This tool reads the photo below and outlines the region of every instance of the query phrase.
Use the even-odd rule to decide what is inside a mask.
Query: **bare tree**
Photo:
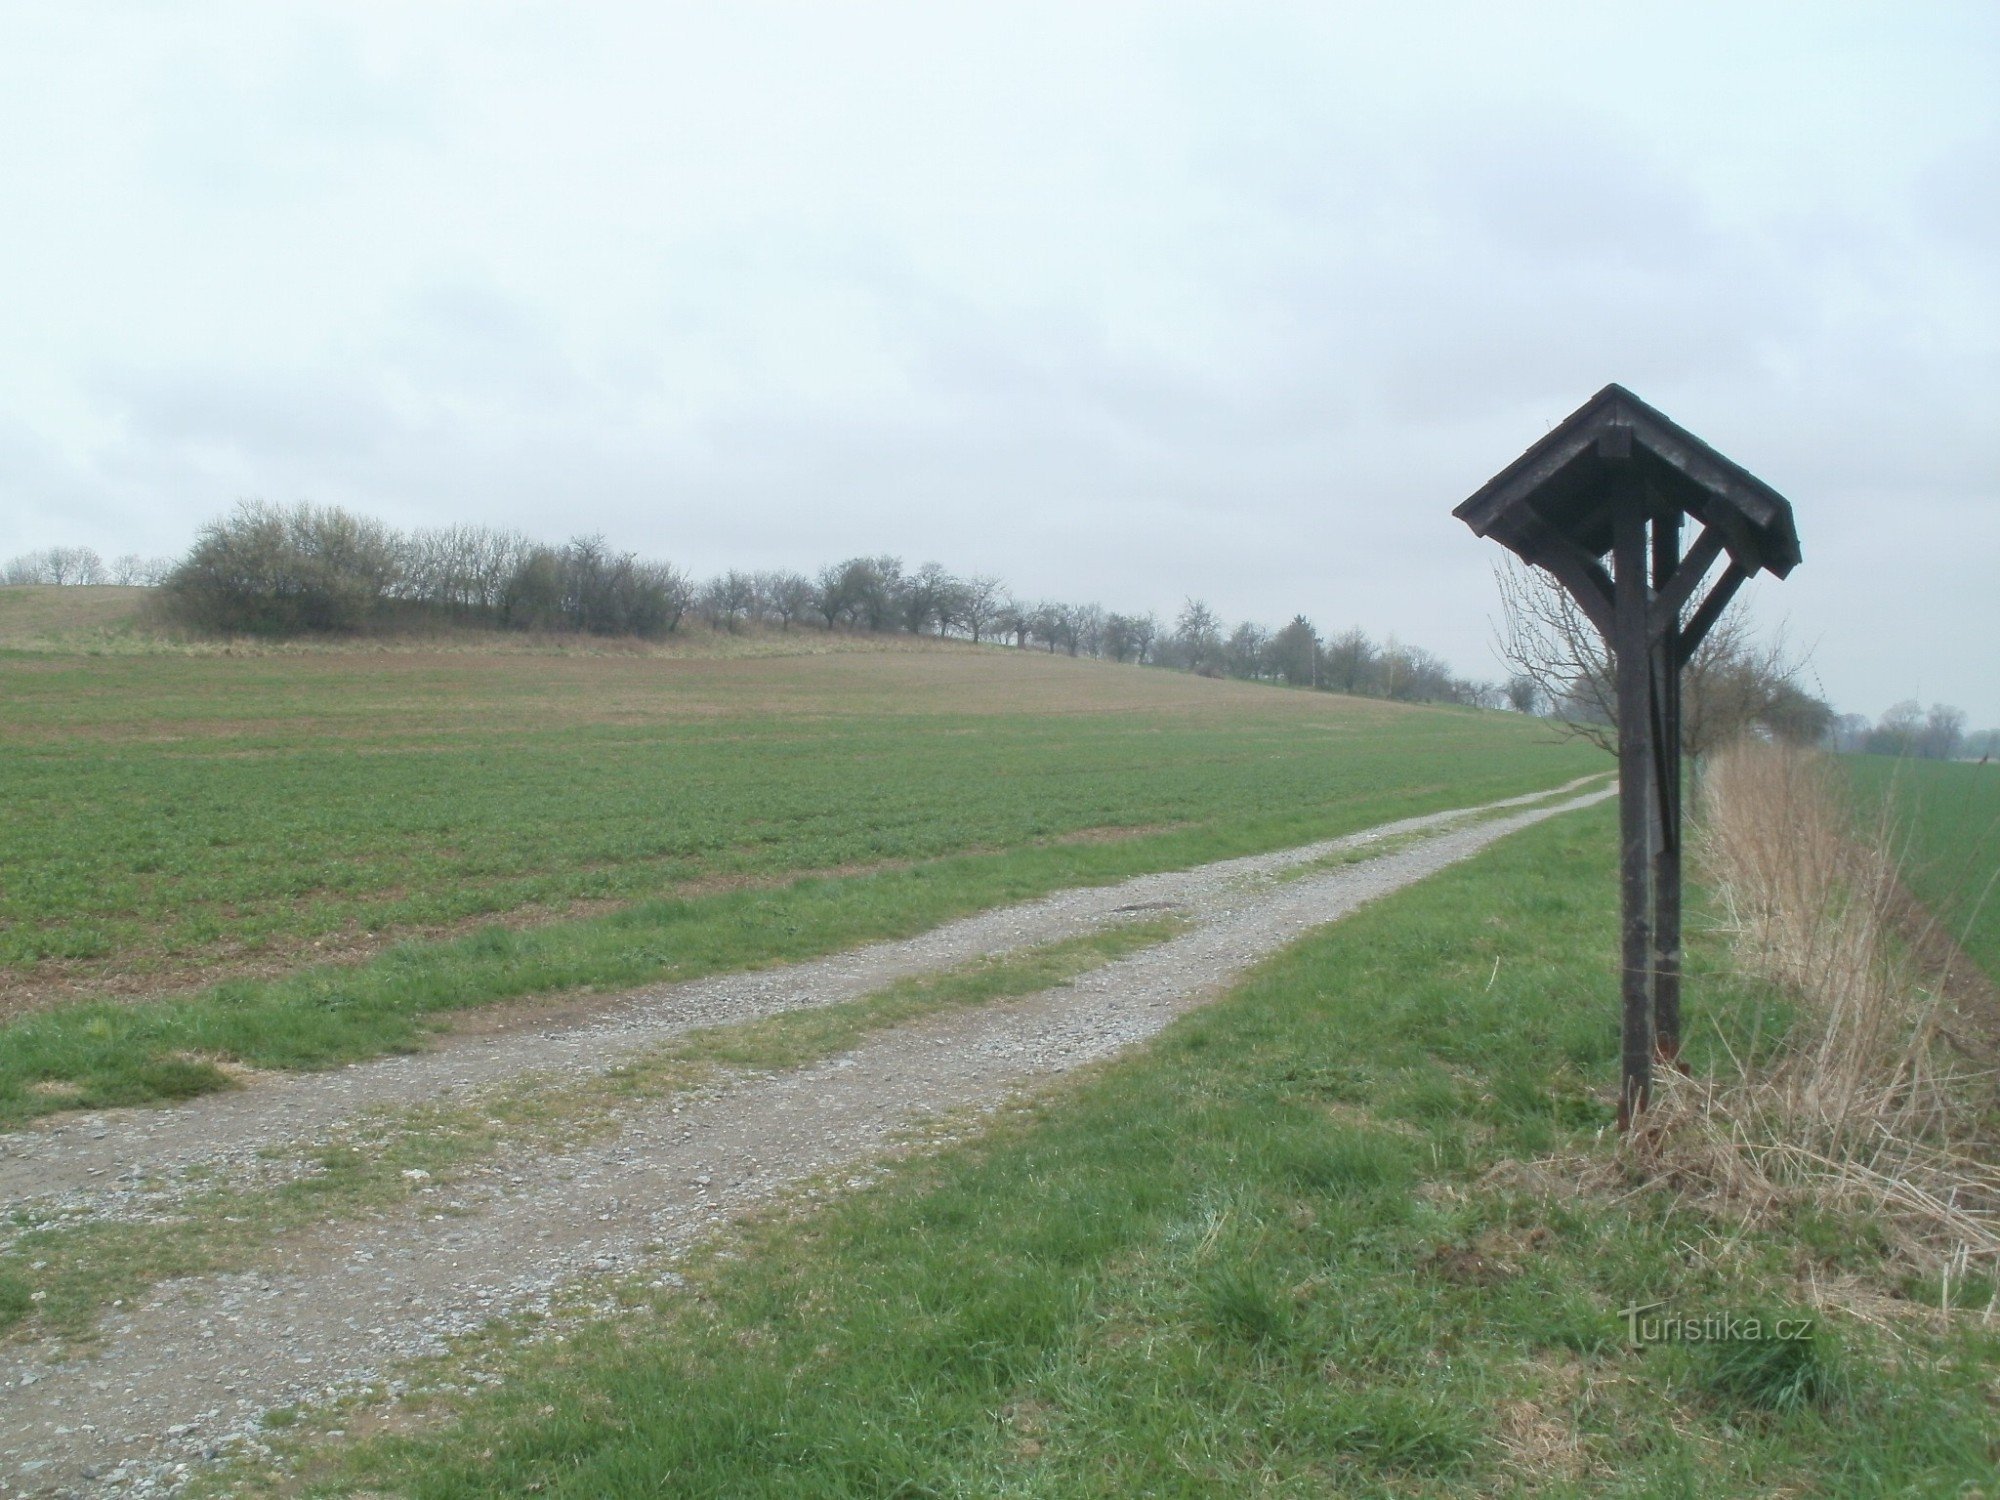
[[[147,558],[137,554],[124,554],[116,558],[109,566],[108,580],[117,585],[150,587],[159,585],[173,569],[173,561],[162,558]]]
[[[905,584],[901,559],[884,553],[872,559],[861,559],[857,565],[849,564],[858,583],[856,596],[861,619],[870,631],[879,633],[892,628],[900,614]]]
[[[1105,621],[1104,651],[1112,660],[1122,663],[1133,653],[1135,645],[1132,619],[1122,614],[1112,612]]]
[[[1362,694],[1370,691],[1376,679],[1380,653],[1368,636],[1357,625],[1326,642],[1322,662],[1322,686],[1347,694]]]
[[[823,618],[828,630],[835,628],[848,613],[850,608],[847,589],[847,566],[842,564],[831,564],[822,568],[817,575],[814,608]]]
[[[10,585],[37,584],[65,586],[105,584],[108,576],[99,554],[89,547],[60,546],[15,557],[0,572],[0,581]]]
[[[1033,628],[1033,610],[1018,601],[1010,599],[999,606],[995,614],[994,627],[996,637],[1012,638],[1016,649],[1024,649]]]
[[[961,582],[955,598],[955,623],[967,631],[974,643],[980,642],[983,635],[999,626],[1005,597],[1005,587],[999,579],[990,575],[976,575]]]
[[[958,582],[940,563],[927,562],[902,582],[898,599],[903,625],[912,634],[923,635],[935,624],[940,635],[944,633],[952,616]]]
[[[1137,664],[1145,665],[1158,632],[1157,620],[1151,614],[1136,616],[1113,613],[1106,617],[1103,624],[1100,652],[1121,663],[1129,660]]]
[[[1565,589],[1547,573],[1511,559],[1495,568],[1503,615],[1496,645],[1517,679],[1526,678],[1566,730],[1615,755],[1618,735],[1614,661],[1606,644]],[[1758,642],[1739,606],[1723,613],[1685,668],[1682,679],[1682,745],[1687,755],[1698,756],[1754,727],[1790,739],[1807,720],[1831,720],[1831,710],[1796,686],[1801,663],[1790,660],[1782,638]]]
[[[1143,615],[1128,618],[1126,632],[1133,651],[1133,662],[1144,666],[1154,654],[1159,633],[1159,622],[1151,611]]]
[[[757,591],[752,575],[738,570],[731,570],[703,585],[697,598],[697,606],[703,618],[712,629],[736,633],[752,612],[757,600]]]
[[[1059,649],[1066,649],[1071,656],[1075,654],[1075,636],[1074,624],[1069,607],[1057,602],[1045,602],[1036,606],[1027,617],[1028,628],[1034,639],[1045,645],[1049,653],[1053,654]]]
[[[783,629],[789,631],[794,622],[816,609],[816,593],[813,583],[803,575],[795,572],[782,571],[762,574],[759,580],[759,591],[770,613],[779,620]]]
[[[1608,751],[1615,754],[1615,690],[1609,653],[1601,637],[1568,592],[1543,572],[1511,560],[1495,567],[1494,576],[1500,592],[1502,617],[1495,649],[1514,672],[1514,682],[1523,684],[1564,726]]]
[[[1227,639],[1223,649],[1223,660],[1228,675],[1240,678],[1258,678],[1265,668],[1265,651],[1270,639],[1269,631],[1253,622],[1246,621],[1239,624]]]
[[[424,605],[435,612],[461,619],[496,616],[504,600],[508,581],[534,546],[523,535],[475,525],[454,525],[408,532],[399,539],[399,575],[391,589],[395,597]]]
[[[1219,616],[1203,601],[1188,597],[1176,622],[1174,637],[1176,653],[1188,670],[1207,676],[1221,676],[1224,665],[1224,650]]]
[[[880,632],[900,622],[904,581],[901,559],[886,555],[875,557],[855,557],[820,572],[820,612],[827,617],[829,628],[842,621],[859,625],[872,632]]]
[[[1069,607],[1070,655],[1080,653],[1094,658],[1103,655],[1107,626],[1106,614],[1101,605],[1091,603]]]

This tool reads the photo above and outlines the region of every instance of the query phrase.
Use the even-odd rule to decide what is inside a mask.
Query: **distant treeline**
[[[1934,703],[1927,710],[1913,699],[1893,705],[1873,724],[1862,715],[1844,714],[1835,718],[1827,738],[1837,751],[1920,759],[1990,759],[2000,756],[2000,728],[1968,732],[1965,712],[1952,704]]]
[[[171,559],[145,558],[133,553],[119,556],[107,564],[95,550],[87,547],[56,547],[17,556],[0,568],[0,585],[100,585],[153,586],[162,583],[173,567]]]
[[[1171,623],[1088,604],[1021,601],[991,575],[957,576],[935,562],[909,570],[893,556],[854,557],[807,574],[785,571],[731,572],[700,582],[670,564],[613,551],[600,536],[551,545],[485,526],[457,526],[401,532],[335,507],[244,502],[230,515],[202,526],[192,550],[177,563],[129,570],[133,581],[159,582],[163,612],[171,622],[201,633],[285,636],[419,629],[435,625],[660,639],[695,623],[730,633],[752,627],[949,636],[1045,651],[1412,701],[1505,705],[1505,689],[1457,677],[1438,656],[1394,641],[1377,642],[1357,627],[1325,639],[1303,615],[1274,630],[1247,621],[1231,628],[1203,602],[1190,599]],[[86,549],[60,549],[9,565],[7,581],[72,583],[124,581],[74,563]],[[65,563],[53,571],[44,561],[60,553]]]

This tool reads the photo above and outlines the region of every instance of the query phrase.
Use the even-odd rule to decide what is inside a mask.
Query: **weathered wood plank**
[[[1749,576],[1741,566],[1732,560],[1685,628],[1679,632],[1679,658],[1684,663],[1689,660]]]
[[[1660,553],[1655,550],[1655,603],[1652,627],[1656,641],[1669,629],[1678,629],[1681,613],[1700,586],[1708,570],[1724,550],[1725,540],[1717,527],[1705,527],[1685,555],[1672,564],[1663,584],[1659,570]],[[1676,543],[1679,524],[1677,519],[1674,523]]]

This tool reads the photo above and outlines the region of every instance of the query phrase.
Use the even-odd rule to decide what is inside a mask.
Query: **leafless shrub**
[[[1542,705],[1572,732],[1615,755],[1617,746],[1617,700],[1614,662],[1601,636],[1565,589],[1544,571],[1510,559],[1494,570],[1503,610],[1494,645],[1515,676],[1517,702]],[[1695,758],[1752,730],[1799,743],[1817,742],[1832,726],[1832,709],[1798,687],[1803,664],[1793,659],[1782,637],[1758,640],[1738,605],[1723,612],[1682,673],[1682,747]]]
[[[156,587],[171,573],[174,564],[171,559],[145,557],[138,554],[127,553],[116,557],[108,567],[107,579],[110,583],[123,586]]]
[[[1727,1068],[1702,1079],[1669,1073],[1657,1088],[1648,1128],[1632,1142],[1648,1178],[1755,1214],[1810,1201],[1868,1212],[1883,1226],[1899,1260],[1933,1275],[2000,1265],[2000,1160],[1989,1137],[1992,1077],[1969,1072],[1942,1042],[1944,1010],[1896,925],[1902,897],[1887,819],[1859,830],[1829,762],[1812,751],[1744,742],[1710,758],[1695,849],[1747,967],[1778,985],[1795,1009],[1782,1037],[1755,1039]]]

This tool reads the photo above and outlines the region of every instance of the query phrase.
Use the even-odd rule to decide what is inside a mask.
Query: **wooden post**
[[[1653,682],[1657,829],[1653,853],[1653,1011],[1655,1052],[1660,1063],[1678,1066],[1681,1031],[1680,1009],[1682,948],[1682,756],[1679,729],[1681,714],[1680,610],[1668,595],[1669,584],[1683,561],[1680,552],[1681,515],[1655,515],[1652,533],[1654,600],[1649,627],[1656,642],[1651,667]],[[1684,560],[1692,567],[1699,560],[1692,555]]]
[[[1648,636],[1648,551],[1643,497],[1627,473],[1618,476],[1612,499],[1616,689],[1619,721],[1622,943],[1621,948],[1622,1041],[1619,1128],[1627,1131],[1649,1104],[1652,1054],[1651,969],[1652,876],[1649,825],[1656,791],[1651,728],[1653,651]]]

